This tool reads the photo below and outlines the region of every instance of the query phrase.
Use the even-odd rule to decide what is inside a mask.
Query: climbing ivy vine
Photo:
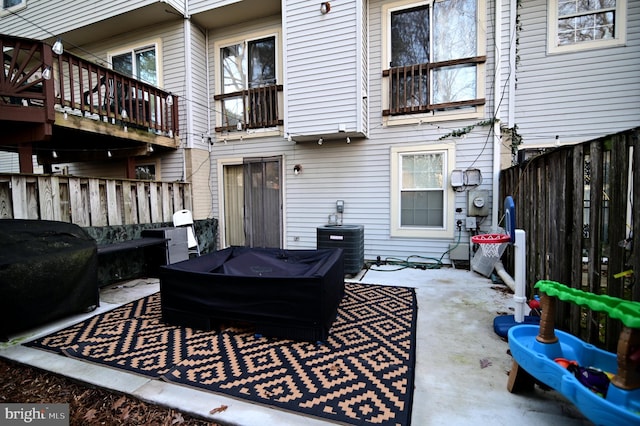
[[[500,121],[498,118],[494,117],[489,119],[480,121],[462,128],[454,130],[438,138],[441,140],[451,137],[460,137],[465,135],[471,132],[474,128],[479,127],[491,126]]]

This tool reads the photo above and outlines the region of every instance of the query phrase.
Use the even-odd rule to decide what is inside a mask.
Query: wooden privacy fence
[[[172,212],[182,209],[192,209],[191,189],[189,183],[179,182],[164,182],[118,179],[94,178],[56,175],[0,174],[0,218],[54,220],[74,223],[82,227],[172,222]]]
[[[637,209],[640,204],[640,173],[634,172],[634,166],[640,164],[640,149],[638,140],[640,128],[630,130],[577,145],[559,147],[521,164],[502,171],[500,177],[500,200],[509,195],[513,196],[516,207],[516,227],[525,230],[527,239],[526,276],[529,298],[533,293],[533,287],[538,280],[552,280],[596,294],[603,294],[640,302],[640,282],[637,278],[640,273],[640,248],[638,240],[632,236],[640,234],[640,222]],[[615,352],[621,324],[597,312],[586,311],[577,305],[561,304],[556,314],[556,326],[593,344]],[[509,250],[505,264],[511,262]]]

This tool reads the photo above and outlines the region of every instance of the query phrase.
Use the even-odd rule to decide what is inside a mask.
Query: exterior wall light
[[[329,13],[331,8],[330,2],[322,2],[320,8],[320,10],[323,15]]]
[[[299,175],[300,174],[302,170],[302,166],[300,164],[296,164],[293,169],[295,175]]]

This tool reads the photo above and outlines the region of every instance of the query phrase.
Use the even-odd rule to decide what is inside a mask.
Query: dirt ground
[[[137,399],[79,383],[66,378],[25,366],[6,361],[0,358],[0,403],[69,403],[70,425],[129,425],[133,426],[150,425],[219,426],[218,424],[196,418],[172,409],[146,403]]]

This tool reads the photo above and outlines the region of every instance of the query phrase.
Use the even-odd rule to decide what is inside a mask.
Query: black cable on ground
[[[374,270],[384,272],[393,272],[409,268],[426,270],[427,269],[438,269],[443,266],[442,259],[453,250],[459,246],[461,238],[461,228],[458,229],[458,238],[455,245],[445,252],[438,258],[427,257],[418,255],[411,255],[404,259],[391,257],[385,258],[383,262],[380,257],[375,261],[366,262],[365,266],[367,270]],[[399,268],[391,269],[375,269],[374,266],[380,266],[381,264],[388,265],[395,265]],[[413,258],[436,261],[434,262],[420,262],[410,261]]]

